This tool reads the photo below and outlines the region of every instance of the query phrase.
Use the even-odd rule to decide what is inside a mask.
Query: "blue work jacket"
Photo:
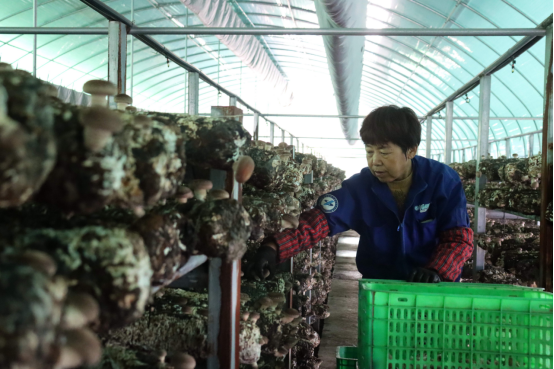
[[[358,269],[364,278],[406,280],[414,267],[424,267],[429,261],[439,242],[439,234],[443,231],[458,227],[470,227],[469,219],[466,208],[466,198],[460,178],[454,170],[444,164],[418,156],[412,160],[413,172],[412,183],[404,206],[405,212],[403,218],[399,213],[399,209],[387,184],[380,182],[367,167],[342,183],[342,188],[322,196],[318,200],[317,205],[326,215],[331,235],[352,229],[361,234],[356,259]]]

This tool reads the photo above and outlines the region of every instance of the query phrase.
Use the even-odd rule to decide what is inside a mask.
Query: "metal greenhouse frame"
[[[472,158],[476,160],[478,173],[481,158],[489,155],[491,144],[516,138],[531,137],[528,150],[532,155],[534,136],[542,133],[542,206],[540,218],[518,215],[535,220],[540,220],[541,228],[540,240],[541,286],[552,292],[552,227],[546,220],[546,207],[552,198],[552,15],[535,28],[490,29],[400,28],[366,29],[266,28],[138,27],[125,17],[99,0],[80,0],[85,4],[109,20],[109,27],[81,27],[77,28],[57,27],[37,27],[36,19],[37,1],[33,0],[34,27],[0,27],[1,34],[35,34],[33,56],[36,76],[36,35],[53,34],[70,35],[108,35],[109,45],[108,67],[110,80],[116,84],[120,93],[124,93],[126,88],[126,39],[129,34],[180,67],[187,71],[188,85],[188,114],[199,114],[200,80],[229,97],[229,106],[236,106],[238,102],[254,113],[243,116],[253,116],[253,135],[258,138],[260,116],[270,124],[269,142],[275,143],[275,126],[282,131],[276,135],[285,143],[288,137],[296,152],[304,152],[305,146],[299,140],[313,137],[295,137],[267,118],[364,118],[360,115],[290,114],[265,114],[248,103],[235,93],[225,88],[195,66],[188,62],[154,39],[151,35],[325,35],[358,36],[362,35],[399,36],[525,36],[502,55],[420,118],[425,126],[425,153],[428,158],[433,157],[432,142],[437,141],[444,144],[444,150],[439,150],[446,164],[452,163],[454,153],[465,162],[467,149],[472,151]],[[491,76],[509,64],[543,37],[546,38],[544,81],[545,91],[543,117],[491,117]],[[220,259],[211,259],[210,263],[209,300],[209,346],[215,350],[207,362],[210,369],[223,368],[238,369],[239,339],[240,287],[241,271],[240,260],[227,264]],[[490,120],[542,120],[542,129],[499,138],[489,139],[489,124]],[[479,108],[477,116],[456,115],[455,101],[479,86]],[[453,138],[454,120],[478,120],[477,138]],[[481,207],[477,195],[475,205],[475,233],[484,233],[486,224],[486,209]],[[445,121],[444,138],[433,139],[433,122],[440,119]],[[475,270],[484,266],[484,252],[475,246],[474,259]],[[225,183],[227,188],[238,201],[242,197],[237,183]],[[486,176],[480,176],[476,181],[476,195],[486,184]],[[466,142],[468,146],[453,149],[452,142]],[[446,113],[445,118],[435,115],[444,109]],[[505,144],[508,152],[511,145]]]

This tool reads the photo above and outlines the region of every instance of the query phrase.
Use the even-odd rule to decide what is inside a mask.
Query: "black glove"
[[[247,275],[253,278],[257,277],[263,280],[271,275],[275,274],[277,255],[277,251],[270,246],[262,245],[257,251],[256,255],[254,259],[248,266]]]
[[[441,282],[441,279],[439,275],[436,271],[429,269],[418,267],[412,272],[407,282],[435,283]]]

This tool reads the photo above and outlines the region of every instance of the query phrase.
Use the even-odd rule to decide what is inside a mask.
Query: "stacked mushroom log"
[[[482,159],[480,165],[480,171],[476,174],[476,164],[475,160],[464,163],[454,163],[450,165],[461,177],[468,201],[473,202],[475,198],[475,177],[486,176],[487,180],[485,187],[478,195],[482,206],[492,209],[501,209],[529,215],[540,215],[540,193],[539,189],[541,181],[541,154],[537,155],[527,158],[518,158],[516,153],[513,158],[508,159],[504,156],[498,159]]]
[[[328,308],[325,304],[331,281],[331,272],[334,265],[337,237],[322,240],[321,253],[319,247],[314,248],[311,263],[306,251],[295,256],[293,274],[287,268],[289,261],[282,263],[280,273],[263,281],[243,279],[242,290],[249,296],[250,302],[246,305],[257,310],[262,315],[259,320],[262,335],[268,337],[268,341],[262,348],[262,357],[258,364],[260,368],[283,367],[283,358],[292,347],[294,368],[317,368],[321,362],[313,354],[319,342],[319,335],[308,322],[314,316],[323,319],[329,316]],[[253,223],[253,230],[244,260],[245,270],[263,240],[286,228],[296,228],[298,224],[298,216],[304,211],[313,208],[318,197],[339,187],[344,177],[344,172],[311,155],[297,153],[293,155],[293,147],[281,142],[276,148],[270,143],[256,140],[246,152],[255,161],[255,169],[251,179],[244,188],[243,204],[250,215]],[[285,295],[289,296],[292,287],[293,293],[292,309],[287,310],[282,307]],[[304,175],[312,174],[314,179],[313,183],[304,183]],[[285,324],[288,315],[295,316],[299,315],[291,323]],[[312,298],[309,302],[310,290]]]
[[[477,272],[477,278],[474,282],[509,284],[536,287],[540,276],[539,263],[539,255],[540,245],[539,241],[540,227],[532,220],[495,219],[487,219],[486,234],[477,234],[474,238],[474,244],[485,250],[485,269]],[[461,280],[468,282],[473,281],[473,261],[469,260],[464,267]],[[473,211],[468,211],[470,218],[473,224]]]
[[[115,87],[103,81],[89,81],[84,88],[93,94],[93,106],[86,108],[68,105],[51,96],[51,87],[27,73],[2,67],[0,73],[0,282],[4,304],[0,332],[0,366],[4,368],[67,368],[93,364],[100,359],[100,345],[96,335],[109,336],[113,330],[135,322],[142,316],[154,290],[164,286],[180,275],[180,270],[194,253],[236,260],[244,254],[251,227],[249,215],[236,200],[221,198],[222,193],[205,196],[206,183],[193,183],[193,191],[183,186],[186,162],[227,170],[239,159],[251,138],[238,122],[158,113],[134,114],[125,97],[114,112],[106,108],[106,96],[115,94]],[[164,367],[189,368],[191,359],[183,350],[169,353]],[[131,348],[138,360],[147,360],[153,352],[148,346]],[[108,354],[113,356],[124,349],[114,346]],[[119,367],[134,367],[130,360]],[[212,145],[221,150],[208,149]]]
[[[476,160],[463,163],[454,163],[449,165],[460,174],[468,202],[475,202],[475,177],[486,176],[487,181],[484,189],[478,194],[480,205],[490,209],[505,210],[530,215],[540,215],[541,154],[538,155],[527,158],[518,158],[516,153],[509,159],[503,156],[498,159],[482,159],[480,165],[480,171],[476,173]],[[528,220],[487,219],[486,234],[475,234],[474,241],[475,245],[484,249],[486,253],[484,270],[478,272],[476,282],[512,284],[531,286],[535,286],[539,277],[539,265],[538,261],[539,249],[539,228],[534,221]],[[463,279],[467,281],[473,280],[473,261],[469,260],[464,268]],[[468,209],[469,216],[473,224],[473,209]]]

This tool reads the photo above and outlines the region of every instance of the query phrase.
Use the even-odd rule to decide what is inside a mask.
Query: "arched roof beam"
[[[525,14],[525,13],[515,6],[508,1],[506,0],[500,0],[512,8],[519,13],[524,17],[534,24],[536,26],[540,25],[537,23],[531,18]]]
[[[468,53],[463,49],[458,47],[451,39],[446,37],[442,40],[448,43],[459,52],[464,54],[467,57],[471,59],[484,68],[487,67],[472,55]],[[474,75],[465,69],[464,66],[458,63],[447,54],[440,49],[430,45],[427,41],[422,38],[417,36],[412,36],[422,42],[451,60],[457,65],[468,72],[470,75]],[[508,89],[527,111],[531,115],[532,115],[526,104],[522,101],[518,94],[516,94],[508,87],[504,81],[496,77],[495,77],[504,87]],[[398,28],[392,24],[379,20],[375,18],[370,18],[380,22],[387,25],[392,28]],[[398,40],[389,36],[384,36],[395,42],[400,43]],[[427,57],[430,60],[436,63],[434,59]],[[475,96],[479,96],[474,92],[473,92]],[[446,16],[440,15],[446,19]],[[542,97],[542,93],[538,94]],[[522,130],[521,126],[518,127]],[[464,27],[459,26],[460,28]]]
[[[366,76],[362,80],[362,84],[366,84],[370,87],[369,90],[372,95],[374,90],[380,91],[379,86],[386,86],[388,90],[392,93],[397,92],[397,86],[387,81],[383,81],[382,79],[376,79],[372,77]],[[421,100],[417,101],[410,95],[406,94],[404,98],[404,102],[409,102],[409,106],[417,106],[421,109],[426,109],[427,104],[423,103]],[[394,101],[390,101],[389,104],[394,104]],[[392,88],[393,85],[396,88]]]
[[[391,75],[379,70],[375,68],[367,68],[370,70],[364,70],[363,73],[364,75],[368,75],[387,80],[388,82],[392,83],[399,88],[401,81],[397,78]],[[424,104],[424,99],[428,101],[431,106],[434,102],[428,97],[426,95],[418,93],[412,86],[408,85],[408,86],[413,92],[409,92],[413,97],[419,99]],[[385,77],[384,79],[380,74],[384,75]],[[398,83],[393,82],[397,81]]]
[[[395,87],[399,89],[400,89],[400,86],[389,79],[384,79],[377,75],[368,71],[363,70],[363,78],[371,79],[372,80],[377,81],[378,79],[379,83],[386,83]],[[413,93],[409,91],[407,91],[406,96],[411,101],[417,101],[420,102],[415,105],[419,105],[423,107],[428,105],[433,106],[431,102],[427,103],[422,100],[418,95]],[[363,79],[362,82],[364,81]]]
[[[488,22],[492,25],[497,28],[502,28],[497,25],[497,24],[481,13],[467,4],[463,2],[460,2],[460,6],[461,5],[475,14],[479,16],[483,19]],[[544,63],[531,53],[529,53],[540,65],[544,67]],[[514,44],[518,42],[513,36],[507,36],[514,41]],[[497,55],[501,55],[498,52]]]
[[[434,60],[429,58],[434,64],[438,66],[445,71],[450,75],[457,80],[463,85],[463,83],[460,79],[448,72],[448,69],[441,64]],[[400,53],[393,50],[380,45],[376,43],[372,42],[366,40],[366,41],[382,47],[397,53],[398,54],[403,56],[409,60],[413,62],[412,59]],[[510,108],[501,100],[500,100],[496,94],[491,92],[493,96],[495,96],[508,111],[514,116],[514,115]],[[440,79],[434,72],[431,72],[428,68],[418,65],[423,69],[431,73],[438,78],[444,83],[444,80]],[[414,52],[422,54],[419,50],[415,49],[408,45],[402,44],[407,47],[414,51]],[[524,107],[525,106],[531,116],[530,112],[524,103],[517,97]],[[476,112],[476,109],[471,105],[468,106],[472,107]],[[513,93],[507,86],[506,87],[509,91]],[[414,71],[413,74],[420,75]],[[406,81],[408,84],[411,78]],[[505,129],[506,136],[508,133],[506,129]],[[495,112],[491,107],[491,111]],[[456,90],[451,87],[454,91]],[[521,126],[520,129],[521,131]]]
[[[457,91],[447,83],[441,78],[433,72],[431,71],[427,68],[422,66],[421,68],[437,78],[439,80],[452,89],[452,91]],[[385,49],[389,50],[393,53],[397,54],[413,62],[410,58],[394,50],[385,47],[376,43],[373,43],[376,45]],[[373,54],[378,55],[384,59],[396,64],[404,68],[404,70],[408,68],[404,66],[394,61],[394,59],[390,59],[386,58],[383,56],[367,50],[364,51],[369,52]],[[423,80],[425,81],[426,79],[418,73],[413,73],[418,76]],[[505,105],[508,111],[513,115],[513,114],[509,108]],[[427,81],[427,83],[433,86],[435,86],[434,85]],[[496,114],[492,108],[491,109],[495,116]],[[498,98],[494,93],[493,95]],[[457,79],[454,75],[453,77]],[[448,95],[444,95],[445,97]],[[461,80],[460,83],[462,83]]]
[[[429,28],[423,24],[416,21],[398,12],[376,4],[371,2],[371,0],[369,0],[369,4],[396,15],[423,28]],[[481,37],[477,36],[475,38],[497,55],[500,56],[500,53],[498,52],[487,43],[483,41]],[[448,21],[462,29],[467,28],[449,18]],[[540,61],[531,53],[530,54],[543,66],[545,65]],[[442,39],[448,39],[448,37],[436,36]],[[445,20],[448,17],[441,15]],[[526,79],[528,83],[532,85],[532,84]],[[435,12],[436,15],[441,13]],[[476,12],[477,15],[480,15],[480,13]],[[536,90],[535,86],[531,87]],[[465,5],[461,1],[460,4]],[[483,19],[487,20],[484,16]]]

